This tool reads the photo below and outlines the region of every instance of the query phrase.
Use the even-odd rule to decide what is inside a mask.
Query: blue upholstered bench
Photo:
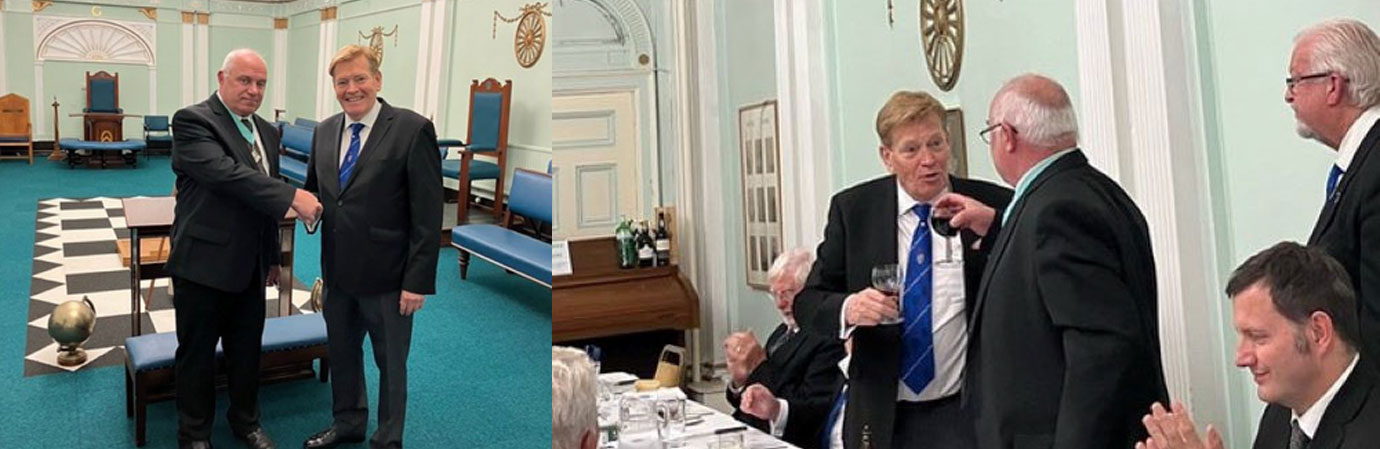
[[[303,377],[302,365],[306,364],[306,374],[312,377],[310,365],[313,360],[321,359],[320,380],[325,383],[328,378],[327,334],[323,316],[319,313],[292,315],[265,319],[263,332],[261,369],[266,383]],[[128,337],[125,342],[126,360],[126,395],[127,415],[135,417],[135,439],[137,447],[146,444],[146,409],[148,403],[171,398],[174,384],[173,369],[178,342],[174,331]],[[222,358],[222,349],[218,343],[216,350],[217,361]]]
[[[121,156],[128,165],[137,166],[137,153],[144,150],[146,146],[145,141],[137,139],[129,139],[122,141],[111,141],[107,142],[93,141],[88,141],[70,138],[59,139],[58,144],[61,150],[66,150],[66,159],[70,169],[87,158],[100,155],[101,167],[106,168],[107,158],[103,155],[112,151]],[[77,153],[81,149],[89,152],[92,154],[84,156]]]
[[[549,224],[552,219],[552,179],[550,175],[518,168],[514,173],[512,185],[502,226],[489,224],[458,225],[452,229],[452,245],[459,249],[459,266],[461,278],[465,280],[471,254],[479,257],[549,288],[552,281],[551,256],[551,243],[525,235],[511,229],[514,215],[519,215],[530,221]]]
[[[312,142],[314,134],[314,128],[301,126],[293,124],[283,124],[281,143],[283,151],[279,161],[280,169],[280,175],[285,179],[299,186],[304,185],[306,179],[307,167],[312,147]],[[298,119],[299,123],[304,119]]]

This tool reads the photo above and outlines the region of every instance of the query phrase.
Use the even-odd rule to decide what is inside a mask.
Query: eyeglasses
[[[1003,127],[1004,123],[998,121],[998,123],[990,125],[979,132],[980,139],[986,144],[991,144],[991,138],[990,134],[994,131]],[[1013,135],[1017,133],[1016,129],[1008,125],[1005,127],[1009,128],[1009,132]]]
[[[1288,91],[1292,92],[1296,85],[1304,81],[1315,79],[1323,78],[1331,76],[1334,72],[1321,72],[1313,74],[1295,77],[1289,77],[1285,79],[1286,87]],[[1343,80],[1347,80],[1344,77]]]

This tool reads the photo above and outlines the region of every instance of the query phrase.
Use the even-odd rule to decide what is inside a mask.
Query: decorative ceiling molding
[[[53,1],[40,1],[36,0],[32,2],[32,9],[34,13],[40,12],[53,4]]]
[[[156,8],[148,7],[140,8],[140,12],[148,18],[152,20],[156,21],[158,16]]]
[[[34,21],[36,61],[49,61],[47,60],[133,64],[153,66],[155,61],[152,45],[155,35],[155,25],[151,23],[140,23],[100,19],[35,16]]]
[[[91,5],[160,9],[263,16],[270,17],[284,17],[336,6],[357,0],[88,0],[80,3]],[[37,14],[55,2],[48,0],[32,0],[32,11]]]

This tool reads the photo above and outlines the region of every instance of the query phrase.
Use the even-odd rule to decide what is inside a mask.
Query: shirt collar
[[[847,355],[838,362],[838,366],[841,371],[844,378],[847,379],[848,375],[848,370],[851,358],[851,354]]]
[[[1003,213],[1002,218],[1002,223],[1005,224],[1014,207],[1026,192],[1035,178],[1056,161],[1062,157],[1079,149],[1075,147],[1056,152],[1042,160],[1025,173],[1017,182],[1012,199]]]
[[[1344,172],[1348,170],[1349,165],[1355,156],[1366,136],[1380,118],[1380,105],[1367,110],[1352,123],[1339,145],[1336,165]]]
[[[233,121],[237,129],[247,141],[251,142],[255,141],[253,128],[244,124],[243,120],[249,120],[252,126],[253,120],[248,116],[240,116],[228,107],[221,96],[218,90],[215,96],[230,115],[235,118],[231,121]]]
[[[927,204],[942,195],[951,191],[951,186],[947,186],[942,190],[933,198],[927,199],[923,202],[915,199],[910,196],[901,185],[899,177],[896,178],[897,202],[897,212],[898,218],[911,212],[911,209],[918,204],[924,203]]]
[[[1327,391],[1301,416],[1295,411],[1291,412],[1293,419],[1297,420],[1301,429],[1309,438],[1313,438],[1328,407],[1342,386],[1346,381],[1357,365],[1359,360],[1359,355],[1353,355],[1351,362],[1344,372],[1335,380]]]
[[[356,121],[352,120],[347,116],[344,118],[347,120],[346,129],[353,123],[361,123],[365,125],[365,128],[372,128],[379,114],[382,102],[376,98],[373,106],[360,120]]]

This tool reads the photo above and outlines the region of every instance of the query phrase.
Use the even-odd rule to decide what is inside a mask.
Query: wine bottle
[[[656,259],[655,264],[658,266],[666,266],[670,264],[670,236],[666,228],[664,212],[658,212],[658,222],[655,234],[655,243]]]
[[[646,220],[640,220],[637,239],[638,267],[650,267],[654,266],[656,256],[655,245],[650,233]]]

